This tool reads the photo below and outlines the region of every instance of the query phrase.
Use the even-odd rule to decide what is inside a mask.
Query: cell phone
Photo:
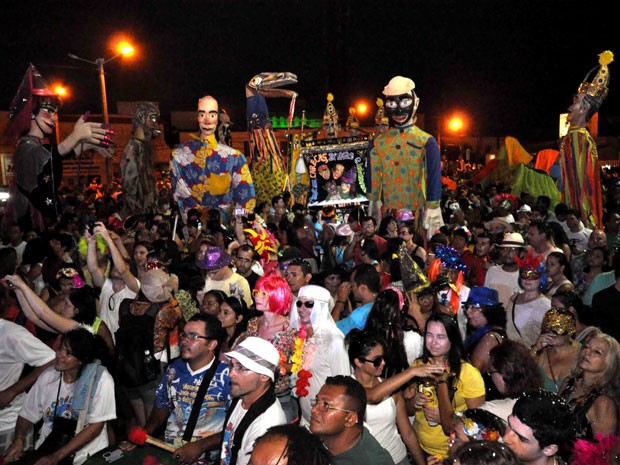
[[[245,214],[245,210],[242,208],[239,208],[235,209],[235,215],[239,216],[243,216]]]
[[[198,222],[198,229],[201,229],[202,227],[202,223],[200,222]]]

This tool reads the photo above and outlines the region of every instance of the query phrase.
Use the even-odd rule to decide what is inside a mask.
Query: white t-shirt
[[[567,236],[570,241],[575,241],[575,245],[582,250],[588,250],[588,244],[589,238],[593,230],[586,228],[582,228],[580,231],[576,232],[567,231]]]
[[[270,427],[286,423],[286,417],[282,408],[280,402],[276,401],[264,412],[253,421],[246,430],[239,449],[237,459],[237,465],[247,465],[256,440],[266,432]],[[221,464],[230,464],[230,448],[235,438],[235,430],[248,411],[242,407],[242,402],[239,401],[229,418],[224,430],[224,440],[221,451]]]
[[[510,302],[510,297],[519,290],[519,285],[518,281],[519,275],[519,270],[510,272],[504,271],[501,265],[496,265],[489,268],[486,275],[484,285],[497,291],[499,302],[503,304],[505,309],[507,309]]]
[[[533,346],[540,334],[542,321],[546,312],[551,308],[551,300],[543,295],[540,297],[530,302],[523,304],[518,304],[513,308],[513,303],[512,301],[506,309],[506,315],[507,321],[506,328],[506,332],[509,339],[522,342],[528,347]]]
[[[403,332],[403,340],[407,358],[408,365],[412,365],[413,362],[422,355],[424,344],[424,338],[418,333],[412,330],[408,330]]]
[[[106,278],[101,290],[99,304],[99,316],[103,322],[107,325],[115,343],[115,333],[119,328],[119,310],[121,302],[126,298],[135,299],[137,294],[126,286],[121,291],[114,293],[112,280],[110,278]],[[138,285],[140,284],[138,280]]]
[[[70,410],[75,384],[60,383],[60,393],[58,390],[61,374],[51,367],[43,372],[28,394],[22,409],[19,415],[34,424],[43,418],[43,422],[39,436],[35,444],[35,449],[41,445],[52,429],[54,415],[67,417],[70,415],[77,420],[77,414]],[[95,395],[90,404],[85,426],[94,423],[109,421],[116,418],[116,408],[114,392],[114,381],[106,369],[101,376]],[[108,447],[108,439],[107,430],[105,424],[99,435],[76,452],[74,464],[80,465],[97,452]],[[59,399],[58,406],[56,406],[57,394]]]
[[[396,404],[392,396],[388,396],[377,404],[367,404],[365,422],[369,430],[382,447],[389,452],[395,464],[397,464],[406,458],[407,450],[397,428],[396,421]]]
[[[204,290],[206,292],[212,290],[222,290],[227,296],[236,295],[243,299],[248,307],[251,307],[253,303],[250,286],[245,278],[234,271],[230,278],[222,281],[217,281],[213,280],[209,277],[206,278]]]
[[[55,358],[55,352],[22,326],[0,318],[0,391],[7,389],[19,380],[25,364],[36,367],[46,364]],[[10,405],[0,411],[0,431],[14,430],[19,413],[26,398],[26,393],[22,393],[14,398]]]

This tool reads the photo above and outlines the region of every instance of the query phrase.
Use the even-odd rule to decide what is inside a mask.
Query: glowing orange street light
[[[122,42],[118,45],[117,49],[122,56],[128,57],[133,55],[135,51],[135,49],[130,43],[126,42]]]
[[[65,87],[61,84],[55,84],[52,86],[54,91],[59,97],[63,97],[63,98],[68,96],[68,91],[66,87]]]
[[[458,132],[463,129],[464,125],[463,120],[459,117],[454,117],[449,120],[449,121],[448,125],[451,131],[456,132]]]
[[[356,107],[357,114],[361,116],[365,116],[368,111],[368,106],[366,103],[362,102],[360,102]]]

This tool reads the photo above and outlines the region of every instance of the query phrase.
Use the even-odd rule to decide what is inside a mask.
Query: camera
[[[94,233],[94,229],[96,226],[96,225],[95,221],[90,221],[87,225],[87,229],[90,234],[93,235]]]
[[[238,216],[243,216],[245,214],[245,210],[242,208],[239,208],[235,209],[235,215]]]

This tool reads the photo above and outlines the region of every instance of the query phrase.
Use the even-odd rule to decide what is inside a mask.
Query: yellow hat
[[[586,94],[596,98],[605,99],[608,93],[609,75],[608,65],[612,62],[614,57],[611,51],[607,50],[599,54],[599,67],[596,67],[589,71],[578,89],[578,93],[582,94]],[[592,82],[588,82],[588,79],[591,73],[598,68],[598,70]]]

